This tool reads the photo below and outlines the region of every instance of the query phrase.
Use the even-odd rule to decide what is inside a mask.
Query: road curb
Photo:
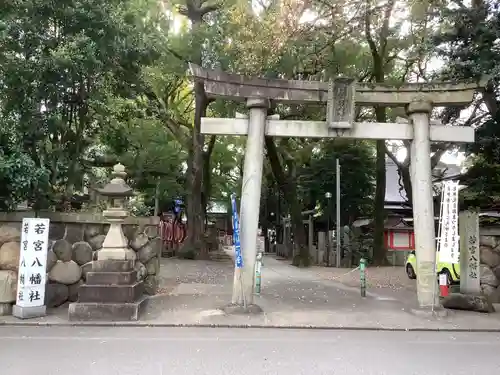
[[[248,324],[222,324],[190,323],[160,323],[132,322],[62,322],[58,323],[50,322],[0,322],[0,328],[5,327],[106,327],[137,328],[141,327],[146,328],[215,328],[226,329],[230,328],[239,329],[272,329],[295,330],[320,330],[343,331],[378,331],[401,332],[457,332],[478,333],[500,333],[500,328],[483,329],[465,328],[435,328],[415,327],[411,328],[393,327],[382,327],[326,326],[310,326],[292,325],[288,326],[270,325]]]

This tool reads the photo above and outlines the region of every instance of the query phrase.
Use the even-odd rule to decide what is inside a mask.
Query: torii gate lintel
[[[274,79],[251,77],[214,70],[205,69],[193,63],[189,64],[191,74],[195,80],[203,80],[207,96],[214,98],[224,98],[239,101],[244,101],[248,98],[255,97],[265,98],[276,102],[293,103],[328,103],[329,91],[333,82],[346,85],[353,85],[355,89],[354,95],[355,105],[362,106],[404,107],[416,100],[431,102],[435,106],[464,106],[470,104],[476,91],[487,84],[487,77],[482,77],[479,81],[473,80],[446,82],[402,83],[395,84],[389,83],[366,83],[356,82],[352,79],[343,77],[334,79],[329,82]]]

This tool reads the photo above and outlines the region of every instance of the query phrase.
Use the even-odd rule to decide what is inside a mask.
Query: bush
[[[16,151],[7,153],[3,150],[0,150],[0,210],[14,210],[18,204],[26,200],[34,202],[40,201],[47,197],[49,190],[49,172],[44,168],[38,167],[32,158],[24,153]]]

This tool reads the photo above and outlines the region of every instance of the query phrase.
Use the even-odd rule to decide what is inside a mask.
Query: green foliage
[[[243,163],[245,138],[241,137],[231,137],[218,137],[215,143],[211,158],[211,173],[210,177],[211,185],[211,198],[215,201],[222,201],[229,202],[229,197],[231,193],[239,193],[241,186],[241,173],[240,169]]]
[[[467,146],[467,150],[469,154],[480,155],[483,161],[489,161],[492,163],[500,163],[500,128],[499,123],[495,118],[490,118],[476,130],[476,142]]]
[[[327,209],[333,207],[336,200],[336,160],[338,157],[341,167],[341,178],[340,183],[341,199],[341,220],[343,224],[350,223],[357,218],[370,215],[373,204],[375,173],[375,151],[372,143],[362,141],[333,140],[321,141],[307,164],[303,168],[299,180],[301,195],[311,209],[319,203],[324,215],[334,219],[334,214]],[[328,191],[332,196],[330,206],[325,195]]]
[[[497,121],[490,119],[483,124],[476,132],[477,142],[467,147],[470,154],[468,162],[470,166],[462,179],[463,183],[467,185],[467,188],[461,192],[462,204],[464,208],[472,208],[476,207],[488,210],[496,209],[500,209],[500,128]]]
[[[134,96],[140,84],[142,67],[152,62],[157,55],[154,46],[157,32],[153,25],[151,2],[140,0],[119,1],[69,0],[50,2],[40,0],[8,1],[2,4],[0,19],[0,114],[3,124],[2,129],[10,127],[17,137],[19,151],[25,161],[31,160],[33,168],[20,170],[26,174],[34,170],[42,171],[49,183],[45,185],[45,194],[54,200],[61,194],[68,198],[80,183],[87,168],[83,159],[85,152],[94,142],[103,125],[98,119],[106,117],[109,96],[126,97]],[[23,186],[20,191],[12,190],[10,196],[37,199],[33,184],[9,185],[13,189]],[[31,180],[31,176],[24,176],[23,181]]]
[[[484,75],[490,78],[488,84],[476,100],[474,113],[469,122],[476,127],[476,143],[467,146],[470,167],[461,180],[469,187],[461,192],[463,208],[478,207],[485,209],[493,209],[499,207],[500,185],[498,178],[500,171],[500,113],[497,100],[500,84],[500,50],[498,44],[498,31],[500,27],[500,4],[495,1],[475,1],[470,4],[460,3],[460,7],[453,9],[442,8],[441,13],[441,25],[440,32],[433,38],[440,56],[445,59],[446,65],[440,75],[445,79],[479,79]],[[451,112],[452,118],[457,118],[460,111]]]
[[[0,210],[10,210],[15,209],[17,204],[27,199],[42,198],[48,186],[48,170],[38,167],[32,159],[28,155],[17,150],[16,151],[10,150],[7,153],[5,149],[0,151]]]
[[[485,209],[500,209],[500,163],[492,163],[480,157],[476,157],[473,164],[467,172],[467,178],[466,182],[468,187],[462,192],[461,196],[464,206],[468,208],[473,207],[479,207]]]
[[[447,63],[442,76],[449,78],[477,78],[482,72],[491,74],[495,104],[500,55],[496,42],[499,26],[498,6],[492,1],[485,1],[482,7],[465,6],[450,11],[445,0],[413,1],[408,3],[409,14],[401,18],[393,2],[372,1],[270,2],[257,12],[246,2],[228,0],[216,4],[194,28],[184,16],[192,4],[206,9],[213,6],[203,2],[195,4],[189,0],[159,3],[155,0],[64,0],[57,2],[38,0],[8,0],[3,2],[0,19],[0,204],[9,209],[25,199],[43,206],[69,196],[80,189],[83,181],[91,185],[105,181],[95,166],[111,167],[112,162],[98,164],[101,159],[120,161],[127,167],[133,187],[141,193],[141,212],[149,209],[158,184],[161,202],[186,193],[186,169],[193,151],[194,98],[192,81],[186,73],[188,61],[200,60],[206,67],[259,76],[309,80],[325,80],[339,74],[367,81],[383,79],[401,82],[408,79],[425,79],[425,68],[435,46]],[[327,206],[325,192],[335,193],[335,159],[339,157],[342,167],[342,221],[346,222],[371,213],[374,190],[375,169],[373,145],[367,142],[283,139],[275,141],[280,165],[288,187],[291,181],[298,194],[286,204],[304,209]],[[220,137],[205,139],[205,157],[210,157],[209,176],[204,176],[204,192],[209,194],[208,200],[228,200],[227,194],[240,189],[245,137]],[[468,151],[478,156],[469,176],[481,176],[471,188],[484,195],[500,195],[490,189],[496,189],[494,166],[499,163],[497,112],[481,119],[484,124],[478,133],[479,142]],[[325,120],[324,105],[277,105],[271,108],[284,119]],[[218,100],[209,104],[207,116],[231,117],[246,110],[243,105]],[[266,164],[265,193],[268,211],[277,212],[277,182]],[[370,42],[374,43],[383,61],[376,69]],[[375,114],[370,109],[359,112],[359,119],[371,121]],[[440,26],[436,24],[436,14],[441,15]],[[435,39],[429,37],[436,30]]]
[[[441,7],[441,26],[433,41],[438,48],[438,55],[446,60],[446,67],[440,73],[441,77],[450,79],[479,78],[482,74],[487,74],[497,81],[500,76],[500,67],[499,63],[500,53],[497,43],[500,26],[500,4],[496,1],[478,1],[468,5],[464,2],[458,7]]]
[[[131,215],[139,217],[143,216],[150,216],[153,214],[151,206],[147,205],[144,199],[144,197],[140,196],[128,202],[127,208],[128,208]]]
[[[116,156],[121,163],[127,166],[127,172],[131,178],[129,182],[136,190],[144,192],[146,202],[151,202],[155,194],[156,185],[159,181],[160,201],[166,201],[183,193],[184,175],[184,164],[187,158],[185,150],[180,143],[176,141],[155,113],[150,114],[150,110],[154,105],[145,96],[132,100],[114,99],[111,107],[113,112],[108,127],[101,132],[101,141],[107,152]]]

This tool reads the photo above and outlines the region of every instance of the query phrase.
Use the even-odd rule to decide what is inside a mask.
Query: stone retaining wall
[[[92,260],[96,259],[109,227],[106,220],[99,214],[67,213],[49,213],[40,213],[39,217],[51,219],[49,235],[50,242],[47,260],[47,272],[46,303],[48,307],[57,307],[68,301],[75,302],[78,297],[78,286],[85,282],[86,273],[91,270]],[[161,252],[161,242],[158,231],[158,217],[128,217],[123,227],[125,235],[129,241],[129,245],[135,252],[137,256],[136,268],[138,272],[138,279],[144,281],[146,293],[152,295],[156,293],[158,283],[157,276],[159,272]],[[32,212],[17,212],[15,213],[0,213],[0,315],[10,313],[12,304],[16,302],[17,276],[20,252],[20,231],[22,218],[34,217]]]
[[[481,289],[484,294],[488,296],[493,303],[500,303],[500,226],[493,227],[480,227],[480,277]]]

